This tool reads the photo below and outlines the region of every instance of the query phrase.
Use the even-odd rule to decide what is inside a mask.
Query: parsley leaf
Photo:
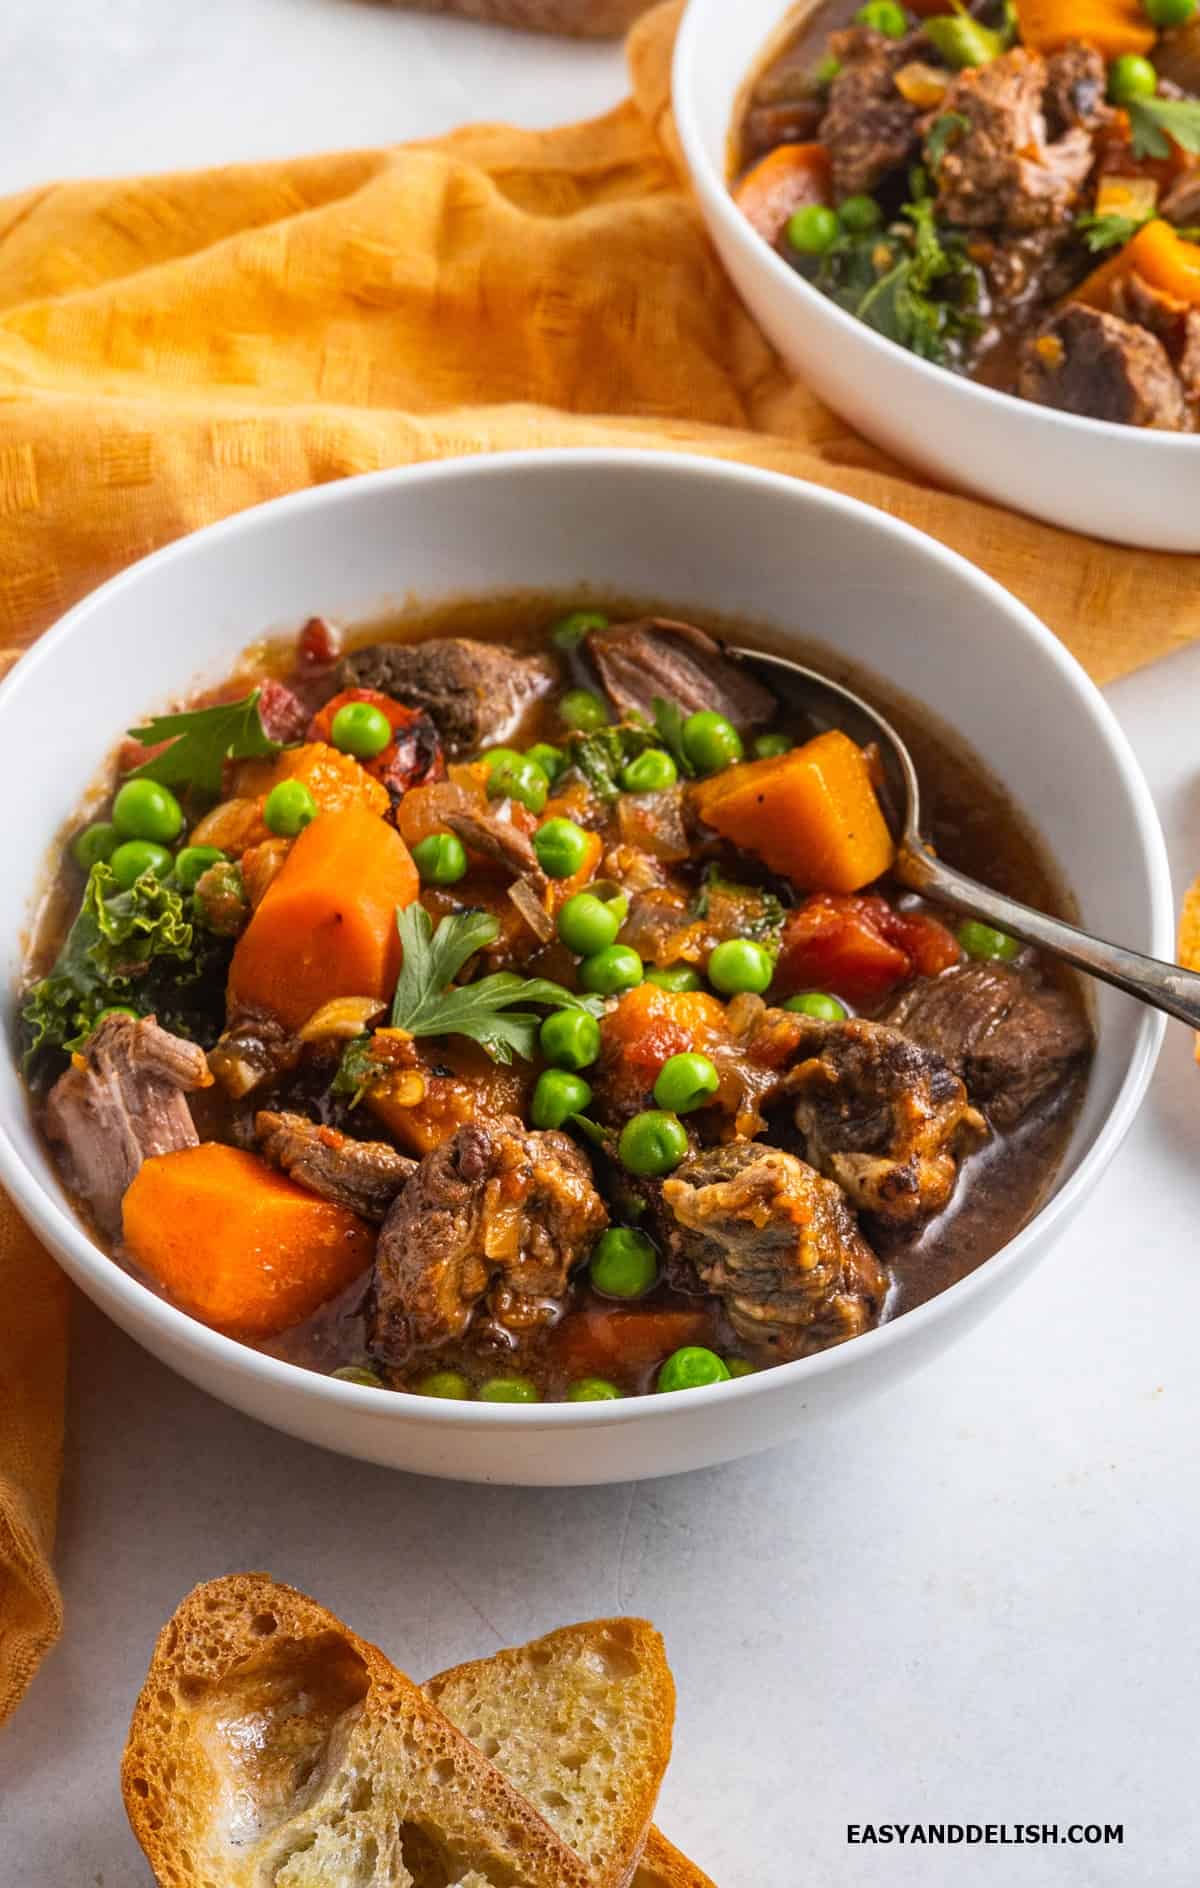
[[[1132,137],[1132,149],[1135,157],[1167,158],[1171,156],[1171,142],[1190,154],[1200,154],[1200,101],[1188,99],[1174,100],[1152,97],[1131,100],[1127,106]]]
[[[970,122],[962,113],[950,112],[939,115],[933,122],[926,135],[925,150],[930,168],[936,173],[948,149],[959,142],[962,136],[971,130]]]
[[[351,1040],[343,1052],[331,1088],[333,1094],[348,1098],[350,1109],[357,1107],[374,1080],[382,1071],[381,1066],[372,1053],[372,1037],[366,1033]]]
[[[913,353],[938,364],[956,365],[982,324],[975,312],[980,299],[981,277],[958,234],[938,229],[924,169],[915,167],[910,179],[914,198],[886,232],[840,236],[820,260],[814,284],[854,316]]]
[[[243,700],[156,718],[145,726],[131,730],[132,737],[149,745],[169,740],[170,746],[132,770],[130,777],[146,777],[168,786],[187,785],[215,794],[221,791],[223,762],[228,759],[274,756],[282,745],[266,736],[257,707],[261,690],[255,688]]]
[[[1086,213],[1076,218],[1075,227],[1091,254],[1101,253],[1111,248],[1124,247],[1143,226],[1155,217],[1152,212],[1144,217],[1134,217],[1113,213],[1102,214]]]
[[[403,947],[403,963],[392,1008],[391,1025],[415,1036],[464,1035],[476,1041],[498,1062],[509,1063],[515,1054],[529,1061],[535,1053],[541,1018],[533,1009],[513,1007],[518,1004],[586,1010],[595,1016],[604,1012],[602,999],[577,996],[560,985],[544,978],[524,978],[511,971],[496,972],[468,984],[453,987],[452,980],[470,958],[497,938],[500,928],[495,918],[478,910],[444,917],[434,932],[430,916],[419,903],[397,911],[397,925]]]

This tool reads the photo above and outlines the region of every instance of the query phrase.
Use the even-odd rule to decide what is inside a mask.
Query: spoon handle
[[[1095,938],[1069,924],[1039,912],[982,885],[944,864],[922,847],[902,845],[894,870],[905,885],[934,902],[944,903],[1050,953],[1196,1029],[1200,1029],[1200,975]]]

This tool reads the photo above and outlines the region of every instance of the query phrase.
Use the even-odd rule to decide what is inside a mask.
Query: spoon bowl
[[[1006,933],[1097,978],[1196,1029],[1200,1029],[1200,975],[1102,940],[988,887],[939,860],[921,835],[919,780],[911,754],[897,730],[878,710],[843,684],[781,656],[730,645],[726,652],[758,675],[811,722],[816,733],[837,726],[860,746],[876,745],[884,781],[879,798],[897,847],[892,873],[907,889]]]

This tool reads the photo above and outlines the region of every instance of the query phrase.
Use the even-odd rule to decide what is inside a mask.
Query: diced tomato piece
[[[332,666],[341,653],[342,641],[341,631],[322,617],[316,616],[308,620],[297,641],[297,660],[300,667],[307,671],[317,671]]]
[[[875,919],[887,940],[905,952],[911,960],[913,971],[921,976],[935,976],[961,962],[962,951],[957,939],[941,922],[924,912],[895,910],[883,899],[872,901],[883,907],[884,914]]]
[[[823,989],[859,1007],[868,1007],[884,998],[895,986],[912,974],[913,960],[899,942],[889,940],[883,924],[894,915],[884,899],[868,896],[815,894],[791,914],[785,926],[775,977],[775,990],[784,995],[807,989]]]
[[[551,1335],[550,1350],[554,1363],[571,1379],[592,1375],[631,1383],[662,1362],[678,1348],[712,1342],[711,1314],[705,1309],[672,1308],[611,1309],[596,1303],[569,1314]]]

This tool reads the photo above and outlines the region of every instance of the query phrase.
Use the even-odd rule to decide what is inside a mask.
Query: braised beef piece
[[[1147,328],[1080,303],[1071,303],[1056,313],[1021,348],[1017,389],[1024,398],[1083,417],[1162,430],[1184,430],[1189,422],[1182,383],[1164,346]]]
[[[407,792],[420,785],[445,780],[447,772],[441,737],[431,716],[418,710],[407,726],[394,730],[392,742],[371,769],[388,791],[393,807],[397,806]]]
[[[954,1191],[960,1154],[986,1134],[986,1124],[970,1103],[962,1080],[939,1054],[890,1026],[863,1020],[811,1026],[803,1059],[790,1071],[782,1088],[796,1100],[795,1120],[811,1163],[837,1182],[858,1208],[896,1226],[909,1226],[944,1209]]]
[[[225,1030],[209,1054],[209,1068],[231,1100],[239,1100],[256,1088],[295,1068],[302,1053],[302,1044],[279,1020],[266,1012],[247,1011],[230,1019]]]
[[[1071,223],[1040,228],[1018,236],[1008,235],[999,240],[984,237],[976,238],[971,247],[984,272],[993,310],[1010,320],[1026,311],[1039,311],[1046,303],[1060,299],[1077,285],[1087,265],[1081,266],[1081,243]]]
[[[823,101],[813,95],[810,88],[807,94],[790,99],[781,98],[776,102],[750,104],[742,124],[742,157],[748,165],[783,143],[815,141],[824,111]]]
[[[792,1361],[857,1335],[877,1322],[887,1289],[887,1276],[863,1237],[841,1189],[791,1153],[756,1142],[736,1141],[693,1154],[662,1186],[662,1199],[677,1224],[676,1254],[690,1264],[700,1288],[721,1297],[726,1317],[739,1336],[763,1363]]]
[[[448,812],[444,823],[471,852],[517,876],[543,877],[531,839],[528,834],[496,811],[484,813]]]
[[[1065,992],[1035,980],[1028,973],[1001,963],[973,963],[910,986],[891,1007],[888,1020],[929,1051],[935,1052],[965,1081],[972,1100],[982,1105],[998,1127],[1008,1129],[1081,1068],[1092,1050],[1091,1035],[1081,1014]]]
[[[1154,63],[1160,77],[1160,94],[1165,82],[1178,87],[1183,94],[1200,95],[1200,19],[1193,19],[1190,23],[1161,35],[1153,53]]]
[[[99,1228],[111,1237],[120,1235],[122,1198],[146,1158],[197,1145],[198,1137],[185,1095],[211,1083],[204,1051],[196,1044],[171,1035],[153,1019],[111,1015],[99,1024],[83,1049],[49,1092],[44,1122],[50,1139],[65,1149],[77,1191],[87,1200]]]
[[[1107,71],[1103,57],[1096,49],[1074,41],[1050,55],[1046,61],[1044,107],[1049,137],[1055,140],[1074,127],[1094,131],[1109,123],[1115,115],[1106,101]]]
[[[840,63],[840,70],[830,86],[828,104],[817,135],[830,154],[835,198],[840,198],[871,191],[890,173],[918,156],[924,114],[897,90],[894,76],[904,65],[929,56],[929,46],[920,32],[895,40],[866,27],[852,27],[831,37],[828,50]]]
[[[377,1249],[371,1326],[373,1350],[394,1367],[463,1335],[481,1303],[485,1304],[489,1336],[510,1348],[559,1317],[573,1267],[585,1258],[609,1217],[593,1184],[587,1156],[562,1132],[528,1132],[517,1118],[504,1114],[468,1123],[423,1160],[384,1220]]]
[[[356,1140],[296,1113],[259,1111],[255,1124],[258,1147],[263,1157],[305,1188],[370,1220],[381,1221],[419,1163],[398,1153],[389,1143]]]
[[[604,688],[622,715],[637,714],[652,720],[656,698],[676,704],[686,714],[706,709],[719,711],[743,733],[764,726],[773,718],[778,707],[770,691],[725,656],[717,642],[697,627],[668,619],[646,618],[592,632],[586,646],[596,665]]]
[[[1049,142],[1042,98],[1047,84],[1047,63],[1038,55],[1018,48],[984,65],[966,69],[953,80],[939,109],[939,117],[954,115],[965,120],[966,127],[931,164],[937,181],[938,215],[962,227],[1018,233],[1066,222],[1093,163],[1092,141],[1087,131],[1077,125]]]
[[[285,744],[297,742],[304,738],[310,718],[310,711],[295,693],[283,683],[272,678],[261,684],[257,706],[263,730],[270,739]]]
[[[459,638],[414,642],[384,642],[350,652],[337,667],[338,687],[374,688],[409,706],[427,711],[439,731],[447,756],[455,759],[508,735],[529,706],[548,691],[554,679],[549,665],[539,658],[520,656],[500,645]]]
[[[1178,227],[1191,227],[1200,224],[1200,169],[1191,169],[1182,173],[1174,182],[1163,198],[1159,207],[1160,214]]]
[[[1116,284],[1112,292],[1111,307],[1114,314],[1149,330],[1162,344],[1179,377],[1186,399],[1200,400],[1200,310],[1156,289],[1135,272]]]

